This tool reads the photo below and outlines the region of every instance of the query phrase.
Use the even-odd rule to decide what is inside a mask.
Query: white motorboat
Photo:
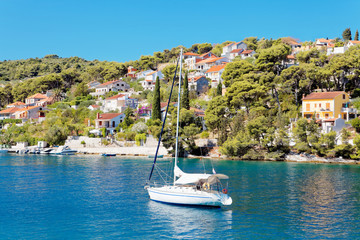
[[[232,198],[227,194],[228,190],[222,186],[221,180],[227,180],[228,176],[221,174],[216,174],[214,168],[212,174],[200,173],[185,173],[177,166],[178,158],[179,120],[180,104],[177,104],[177,119],[176,140],[175,159],[174,164],[173,179],[174,179],[173,183],[166,183],[159,185],[156,184],[152,185],[149,182],[145,187],[147,190],[151,200],[167,203],[174,204],[212,206],[223,206],[232,204]],[[149,178],[150,182],[153,171],[156,166],[157,155],[164,126],[165,126],[166,116],[168,109],[166,109],[166,113],[164,119],[162,128],[151,172]],[[179,59],[180,65],[178,103],[180,103],[181,79],[181,73],[182,51],[181,49],[180,61]],[[175,74],[173,80],[172,89],[174,85],[177,68],[176,66]],[[170,95],[167,106],[170,106],[171,92]]]
[[[75,155],[76,152],[77,154],[77,150],[73,150],[69,148],[69,147],[65,145],[66,146],[59,146],[57,150],[56,151],[52,151],[51,154],[62,155]]]

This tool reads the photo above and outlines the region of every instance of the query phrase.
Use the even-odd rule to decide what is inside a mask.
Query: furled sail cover
[[[183,173],[180,178],[175,181],[175,184],[186,184],[195,183],[202,179],[204,180],[208,179],[211,175],[212,174],[193,174]]]

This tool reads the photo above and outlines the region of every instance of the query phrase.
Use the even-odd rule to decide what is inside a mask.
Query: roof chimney
[[[100,119],[100,113],[97,113],[97,119]]]
[[[302,97],[303,100],[305,98],[305,94],[303,94]]]

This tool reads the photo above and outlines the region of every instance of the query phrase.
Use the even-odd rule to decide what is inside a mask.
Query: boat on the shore
[[[107,157],[108,156],[116,156],[116,154],[104,153],[100,155]]]
[[[77,150],[73,150],[69,148],[69,147],[65,145],[66,146],[59,146],[57,150],[56,151],[52,151],[51,154],[62,155],[75,155],[76,152],[77,154]]]
[[[218,207],[232,204],[232,198],[227,194],[228,192],[227,187],[223,187],[221,182],[224,178],[226,180],[230,178],[223,174],[217,174],[213,168],[212,174],[202,173],[184,173],[177,165],[178,160],[179,136],[179,125],[180,105],[182,62],[182,48],[179,60],[176,67],[171,89],[159,139],[157,149],[154,158],[154,162],[145,188],[148,192],[149,196],[151,200],[165,203],[185,205],[208,206]],[[173,173],[173,183],[165,182],[163,184],[159,185],[155,183],[151,186],[150,182],[153,172],[156,166],[156,161],[162,135],[166,120],[166,116],[168,112],[168,108],[170,104],[171,96],[175,81],[177,69],[180,62],[178,96],[177,115],[176,141],[174,166]],[[161,177],[163,179],[167,179],[165,178]]]
[[[154,158],[156,156],[152,155],[148,155],[148,158]],[[163,155],[158,155],[157,158],[163,158],[165,156]]]

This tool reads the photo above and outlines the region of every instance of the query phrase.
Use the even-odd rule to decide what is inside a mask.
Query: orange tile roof
[[[193,81],[197,82],[198,80],[202,78],[207,78],[204,76],[200,76],[193,78]]]
[[[98,119],[109,120],[110,120],[118,116],[124,114],[122,113],[102,113],[104,114],[100,114]]]
[[[243,51],[245,49],[235,49],[230,52],[231,53],[235,53]]]
[[[36,98],[39,99],[43,99],[47,98],[47,96],[43,94],[38,93],[36,94],[35,94],[27,98],[28,99]]]
[[[101,106],[97,105],[90,105],[94,108],[99,108]]]
[[[316,40],[318,40],[318,41],[326,43],[330,43],[334,41],[333,39],[327,39],[321,38]]]
[[[253,52],[253,50],[246,50],[242,52],[240,53],[242,54],[248,54]]]
[[[103,87],[114,83],[120,80],[112,80],[114,81],[109,81],[105,83],[101,84],[96,87],[97,88]]]
[[[213,66],[208,70],[207,69],[206,73],[214,72],[217,72],[223,69],[225,69],[223,68],[227,65],[225,64],[221,64],[223,65],[219,65]]]
[[[346,92],[342,91],[336,91],[332,92],[314,92],[304,97],[303,100],[307,100],[324,99],[333,99],[337,96],[341,94],[346,94]]]
[[[205,111],[204,110],[192,107],[190,107],[190,110],[193,110],[196,116],[199,116],[204,117],[205,115]]]
[[[112,100],[125,96],[124,94],[119,94],[115,95],[111,97],[106,98],[105,100]]]
[[[148,76],[153,75],[153,74],[157,72],[158,71],[153,71],[145,75]]]
[[[225,57],[211,57],[209,58],[208,58],[197,63],[196,64],[211,63],[224,58]]]
[[[200,55],[195,53],[189,52],[187,52],[182,55],[187,56],[200,56]]]
[[[203,58],[204,57],[208,54],[212,55],[210,56],[212,57],[217,55],[213,54],[210,50],[209,52],[205,53],[199,56]]]
[[[9,106],[21,106],[26,104],[24,103],[19,101],[8,105]]]
[[[19,110],[19,108],[15,107],[11,108],[10,108],[0,111],[0,114],[10,114],[15,112]]]
[[[287,55],[287,59],[295,59],[295,56],[291,55]]]
[[[354,44],[360,44],[360,41],[350,40],[349,42],[353,43]]]

